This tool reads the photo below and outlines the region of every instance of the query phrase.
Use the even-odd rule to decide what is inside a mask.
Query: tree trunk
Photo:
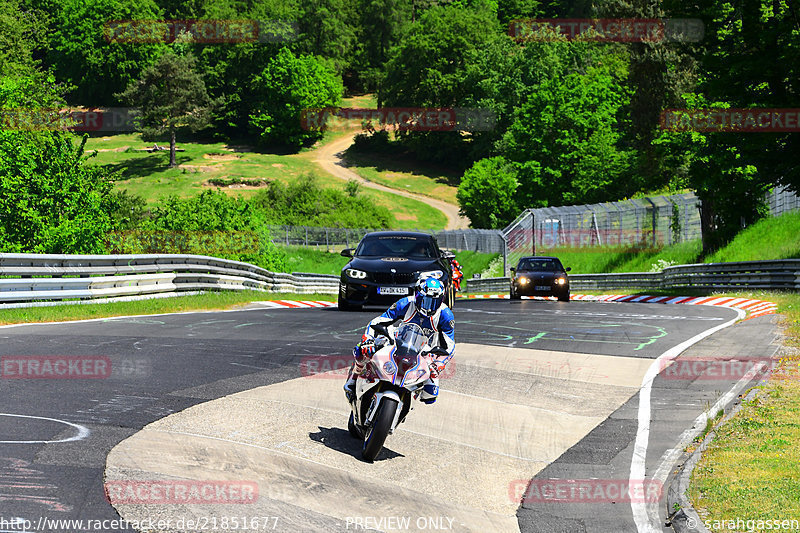
[[[170,159],[169,168],[173,168],[177,167],[176,154],[176,132],[173,127],[170,131]]]
[[[701,229],[702,251],[702,256],[710,255],[714,250],[714,240],[713,236],[715,229],[714,219],[715,217],[712,202],[707,199],[701,198],[700,216],[701,220]]]

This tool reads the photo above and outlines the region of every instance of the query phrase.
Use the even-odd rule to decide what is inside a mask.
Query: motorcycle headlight
[[[350,268],[346,270],[346,275],[351,278],[356,279],[365,279],[367,275],[367,273],[363,271],[355,269]]]
[[[443,271],[439,270],[436,270],[432,271],[420,272],[419,276],[420,278],[427,277],[433,277],[437,279],[439,279],[444,275]]]

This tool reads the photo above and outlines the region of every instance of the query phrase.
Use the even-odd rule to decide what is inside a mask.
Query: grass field
[[[755,398],[745,403],[740,411],[729,421],[716,429],[716,435],[693,471],[689,492],[690,499],[703,520],[718,521],[742,519],[755,521],[747,531],[776,530],[765,521],[800,519],[800,449],[797,445],[800,440],[800,351],[796,351],[797,355],[785,357]],[[800,294],[759,292],[743,295],[778,303],[778,312],[786,316],[784,323],[788,346],[800,349]],[[730,528],[722,521],[713,531],[741,531],[741,528]],[[764,521],[759,528],[758,520]]]
[[[763,219],[740,232],[730,244],[721,250],[707,258],[705,262],[721,262],[776,259],[793,258],[800,258],[800,211],[793,211],[780,216]]]
[[[345,159],[352,166],[348,167],[365,179],[396,189],[405,190],[457,205],[456,192],[460,175],[444,169],[409,161],[401,157],[375,154],[367,154],[348,151]]]
[[[277,153],[261,150],[250,144],[194,141],[188,142],[179,138],[178,147],[185,151],[177,153],[178,168],[168,169],[169,151],[148,152],[138,150],[154,146],[152,142],[144,142],[139,133],[89,136],[85,153],[97,152],[90,163],[104,166],[111,170],[121,172],[115,187],[143,197],[149,203],[155,203],[170,195],[185,197],[192,196],[207,188],[217,188],[209,183],[210,179],[264,180],[291,183],[307,172],[315,174],[323,186],[344,190],[346,182],[323,171],[316,162],[315,147],[352,134],[351,130],[335,129],[326,133],[322,141],[314,147],[306,148],[297,153]],[[395,218],[393,229],[443,229],[448,221],[444,214],[424,202],[362,187],[360,193],[369,198],[377,205],[388,208]],[[374,95],[363,95],[345,99],[342,105],[346,107],[375,107]],[[259,187],[236,185],[220,189],[227,194],[244,197],[253,196]],[[432,184],[433,188],[439,187],[435,179],[416,174],[410,188],[395,182],[396,187],[407,190]],[[455,188],[448,194],[454,203]],[[169,143],[158,142],[160,147]],[[369,227],[369,221],[365,220],[364,225]]]
[[[291,183],[307,172],[315,174],[323,186],[344,190],[346,182],[323,172],[315,162],[313,150],[306,150],[296,154],[276,154],[251,151],[251,147],[229,146],[223,143],[178,143],[187,151],[176,154],[180,165],[177,169],[168,169],[169,152],[137,152],[133,149],[153,145],[142,142],[139,134],[121,134],[112,136],[89,138],[86,151],[99,150],[91,161],[115,171],[122,171],[116,187],[144,197],[151,204],[171,195],[185,197],[192,196],[209,187],[208,180],[214,178],[263,179],[285,183]],[[389,208],[396,221],[392,226],[396,229],[443,229],[448,219],[440,211],[420,201],[362,187],[360,193],[369,198],[377,205]],[[234,186],[221,189],[227,194],[246,197],[254,195],[259,188]],[[341,132],[328,134],[325,140],[332,140],[347,134]]]

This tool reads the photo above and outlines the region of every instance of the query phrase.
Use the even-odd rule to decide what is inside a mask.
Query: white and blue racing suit
[[[455,351],[454,328],[455,323],[453,311],[443,302],[432,316],[426,316],[418,312],[415,301],[415,297],[411,295],[397,301],[381,315],[372,320],[366,329],[362,342],[374,338],[376,333],[372,327],[376,325],[388,326],[400,321],[417,324],[428,337],[428,343],[431,348],[439,347],[446,351],[448,355],[437,355],[434,360],[442,370],[453,356]],[[420,399],[428,403],[434,402],[438,394],[438,377],[432,377],[426,383]],[[357,346],[353,353],[355,358],[354,373],[360,374],[365,362],[359,351]]]

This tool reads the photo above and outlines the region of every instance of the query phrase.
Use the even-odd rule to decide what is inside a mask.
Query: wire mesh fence
[[[336,247],[355,247],[364,235],[370,232],[379,230],[364,228],[347,228],[270,225],[269,229],[272,242],[277,244],[324,248],[329,249]],[[501,230],[463,229],[465,230],[414,230],[432,234],[436,237],[440,247],[453,250],[466,250],[487,253],[494,253],[503,254],[505,247]]]
[[[769,194],[767,199],[770,207],[770,213],[772,216],[776,216],[795,210],[800,209],[800,197],[783,187],[775,187]]]
[[[520,257],[527,255],[547,255],[549,250],[564,248],[609,247],[626,247],[653,248],[701,238],[700,201],[693,193],[650,197],[607,203],[529,209],[525,211],[503,231],[507,245],[505,260],[505,271],[516,264]]]
[[[504,230],[475,229],[453,230],[417,230],[435,235],[441,248],[503,254],[505,275],[523,255],[545,255],[550,251],[566,248],[615,247],[656,248],[701,238],[700,201],[692,192],[668,196],[656,196],[606,203],[526,209]],[[270,225],[269,229],[273,243],[287,245],[310,246],[328,249],[339,247],[355,247],[364,235],[376,229]],[[800,197],[778,186],[768,195],[771,215],[775,216],[800,208]]]

